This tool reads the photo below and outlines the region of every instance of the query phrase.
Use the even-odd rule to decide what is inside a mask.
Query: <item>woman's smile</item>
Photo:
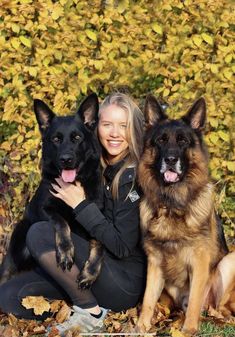
[[[98,133],[100,141],[106,151],[106,156],[109,163],[113,164],[118,161],[125,157],[128,152],[129,145],[127,138],[127,113],[125,110],[114,104],[113,104],[101,110],[100,115],[98,127]]]

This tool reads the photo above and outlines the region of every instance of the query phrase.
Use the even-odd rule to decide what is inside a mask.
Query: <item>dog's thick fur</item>
[[[140,207],[141,222],[144,248],[148,258],[147,283],[141,312],[137,325],[137,331],[144,332],[149,330],[151,326],[151,320],[156,304],[164,288],[171,297],[175,304],[187,310],[183,330],[191,334],[196,332],[198,328],[200,312],[211,287],[211,278],[218,264],[228,251],[220,224],[215,214],[213,196],[213,187],[209,180],[208,171],[208,156],[202,137],[206,116],[206,106],[203,98],[199,99],[192,107],[185,116],[177,120],[170,120],[154,97],[150,95],[146,100],[145,108],[146,124],[146,134],[144,150],[138,170],[138,178],[144,194]]]
[[[56,250],[56,256],[57,262],[63,270],[67,269],[71,269],[74,261],[74,247],[70,235],[71,230],[76,232],[79,226],[75,219],[72,209],[61,200],[53,196],[50,192],[52,189],[51,183],[55,183],[55,178],[61,176],[64,181],[72,183],[78,180],[84,188],[87,200],[98,200],[101,189],[100,148],[96,135],[94,131],[98,120],[98,111],[99,107],[97,95],[91,94],[82,103],[76,114],[69,116],[56,116],[44,102],[38,99],[34,101],[34,109],[42,137],[42,179],[36,192],[26,209],[23,218],[14,228],[10,241],[9,248],[1,266],[0,273],[0,282],[3,283],[12,277],[15,273],[33,268],[34,262],[26,246],[26,237],[29,227],[33,224],[40,221],[50,221],[55,230]],[[102,255],[102,248],[99,242],[92,240],[90,245],[91,251],[90,257],[83,270],[80,274],[79,281],[81,287],[86,287],[90,286],[97,276],[101,265]]]

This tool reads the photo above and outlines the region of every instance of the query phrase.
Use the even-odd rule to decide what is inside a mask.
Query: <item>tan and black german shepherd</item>
[[[186,316],[182,331],[192,334],[197,332],[201,308],[209,304],[217,308],[223,306],[224,311],[230,313],[235,311],[234,293],[235,279],[235,253],[229,253],[224,239],[222,227],[215,214],[213,196],[213,185],[209,182],[208,167],[208,156],[202,137],[202,131],[205,125],[206,115],[206,106],[205,101],[202,97],[194,104],[185,116],[177,120],[170,120],[165,114],[157,100],[152,95],[146,99],[145,109],[146,123],[146,134],[144,150],[140,163],[138,173],[139,182],[143,190],[144,196],[140,206],[141,223],[144,247],[148,259],[147,282],[141,313],[137,325],[137,331],[142,332],[148,331],[151,326],[151,321],[156,303],[164,289],[172,299],[176,305],[186,310]]]

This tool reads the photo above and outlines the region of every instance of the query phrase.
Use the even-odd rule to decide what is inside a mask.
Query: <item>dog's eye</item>
[[[73,138],[75,141],[80,140],[81,137],[79,137],[81,136],[77,134],[76,136],[75,134]]]
[[[162,135],[161,137],[157,138],[156,142],[157,140],[157,143],[162,144],[166,143],[168,140],[168,139],[167,135]]]
[[[177,141],[180,145],[186,145],[188,142],[187,138],[183,137],[185,136],[179,135],[178,134]]]
[[[56,136],[52,138],[52,141],[55,143],[60,143],[61,142],[61,138],[57,136]]]

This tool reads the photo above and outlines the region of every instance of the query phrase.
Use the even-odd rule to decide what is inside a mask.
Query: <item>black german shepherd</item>
[[[94,131],[98,120],[98,112],[99,106],[96,94],[90,94],[83,102],[75,115],[59,117],[55,115],[43,101],[36,99],[34,102],[34,110],[42,137],[42,179],[38,188],[32,199],[26,208],[23,219],[15,226],[10,241],[9,248],[1,266],[0,273],[0,283],[7,281],[15,274],[23,270],[28,270],[33,267],[34,262],[26,246],[26,237],[29,227],[33,224],[39,221],[50,221],[55,230],[56,246],[56,256],[57,262],[63,270],[67,269],[70,270],[74,262],[74,247],[70,235],[71,230],[75,232],[78,224],[75,220],[72,209],[61,200],[55,197],[49,192],[52,188],[51,183],[55,183],[55,178],[60,177],[66,182],[72,183],[76,181],[80,182],[84,189],[88,200],[100,200],[101,186],[100,153],[100,146]],[[79,277],[78,283],[81,288],[89,287],[94,281],[98,275],[102,259],[102,248],[100,243],[94,240],[90,240],[90,247],[92,253]]]

